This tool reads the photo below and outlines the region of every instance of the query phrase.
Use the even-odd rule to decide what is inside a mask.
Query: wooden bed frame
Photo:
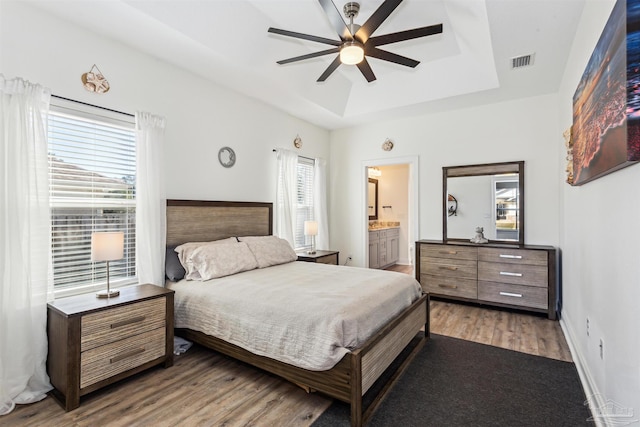
[[[420,298],[391,321],[359,348],[347,354],[329,371],[311,371],[265,357],[256,355],[235,345],[197,331],[188,329],[176,329],[175,334],[224,354],[282,377],[309,390],[317,391],[351,405],[351,426],[362,426],[368,420],[393,384],[424,344],[429,335],[429,297],[424,293]],[[173,245],[194,241],[210,241],[234,236],[271,235],[273,230],[273,209],[271,203],[179,200],[167,200],[167,245]],[[363,408],[363,397],[405,348],[408,352],[393,373],[376,394],[367,408]]]

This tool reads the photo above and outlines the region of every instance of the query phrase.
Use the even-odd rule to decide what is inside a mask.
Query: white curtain
[[[48,161],[48,147],[46,133],[46,125],[50,96],[50,90],[18,78],[7,80],[0,73],[0,415],[11,412],[16,404],[30,403],[43,399],[51,387],[46,371],[47,345],[46,325],[47,319],[47,303],[52,297],[52,281]]]
[[[163,174],[164,160],[163,151],[165,119],[145,112],[136,112],[136,144],[137,148],[136,159],[137,163],[136,188],[136,253],[137,275],[140,283],[149,283],[164,287],[164,271],[166,235],[166,199]]]
[[[286,240],[295,248],[295,237],[294,233],[296,220],[297,172],[298,156],[293,151],[282,149],[276,149],[278,174],[277,183],[277,192],[276,196],[277,202],[275,232],[277,236]]]
[[[323,250],[327,250],[330,248],[329,237],[329,226],[327,212],[327,199],[326,182],[327,178],[326,167],[326,160],[319,158],[315,158],[314,165],[314,218],[318,223],[318,235],[316,239],[316,248]]]

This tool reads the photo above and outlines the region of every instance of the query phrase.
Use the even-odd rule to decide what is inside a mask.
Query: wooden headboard
[[[166,245],[176,245],[188,242],[211,241],[236,236],[244,236],[273,235],[273,203],[264,202],[239,202],[188,200],[179,200],[167,199],[166,220],[167,234]]]

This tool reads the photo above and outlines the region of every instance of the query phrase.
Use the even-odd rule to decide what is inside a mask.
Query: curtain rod
[[[301,157],[308,160],[312,160],[316,161],[314,160],[316,159],[308,157],[299,155],[299,157]],[[278,150],[274,149],[271,151],[275,152]]]
[[[55,98],[63,100],[77,103],[88,106],[93,107],[112,112],[132,117],[136,116],[133,114],[120,111],[88,103],[71,99],[53,94],[51,96]]]

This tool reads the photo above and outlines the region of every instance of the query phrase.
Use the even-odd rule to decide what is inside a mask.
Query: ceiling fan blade
[[[442,24],[438,24],[430,26],[417,28],[378,36],[372,37],[367,42],[368,45],[378,46],[397,42],[443,33],[443,28]]]
[[[333,53],[338,53],[340,49],[338,48],[333,48],[331,49],[325,50],[317,52],[299,56],[283,60],[277,61],[277,63],[281,65],[290,63],[300,61],[317,57]]]
[[[302,39],[320,43],[332,45],[336,46],[340,46],[341,41],[334,40],[316,36],[285,30],[270,27],[268,30],[269,33],[271,33]]]
[[[322,74],[318,79],[317,82],[324,82],[338,67],[341,63],[339,55],[338,55],[325,71]]]
[[[331,0],[318,0],[333,27],[342,40],[352,40],[353,38],[347,26],[343,20],[342,15]]]
[[[376,80],[376,78],[366,58],[364,58],[361,62],[357,64],[358,69],[359,69],[368,82],[372,82],[372,81]]]
[[[365,54],[369,56],[395,63],[409,67],[414,68],[421,62],[403,56],[370,46],[365,46]]]
[[[355,38],[363,44],[367,42],[371,35],[397,7],[403,0],[386,0],[369,18],[358,30],[355,35]]]

